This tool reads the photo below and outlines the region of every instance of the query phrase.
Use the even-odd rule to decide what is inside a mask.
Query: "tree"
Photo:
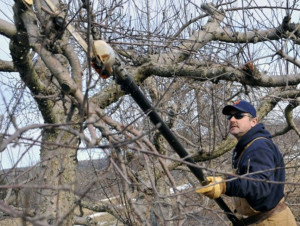
[[[7,182],[1,186],[5,197],[0,206],[1,211],[13,217],[19,217],[36,225],[73,225],[76,221],[86,225],[94,223],[76,217],[74,210],[79,207],[99,212],[107,212],[123,223],[131,225],[142,224],[179,224],[196,222],[204,218],[203,209],[216,208],[206,205],[202,197],[195,196],[192,187],[182,192],[175,188],[183,183],[193,187],[199,183],[167,144],[162,136],[127,94],[123,93],[112,77],[105,80],[101,79],[90,66],[92,40],[104,39],[113,47],[118,56],[119,64],[114,65],[114,73],[118,73],[121,68],[132,76],[166,122],[199,165],[209,173],[229,173],[228,160],[235,141],[228,134],[226,119],[220,113],[224,105],[238,99],[246,99],[258,107],[259,118],[269,126],[285,125],[283,129],[274,131],[274,137],[290,137],[291,141],[279,139],[285,155],[295,156],[298,152],[287,152],[299,143],[299,131],[294,120],[298,120],[299,90],[298,85],[300,81],[298,53],[300,36],[299,1],[266,2],[262,5],[257,1],[217,1],[200,5],[197,1],[109,1],[51,1],[58,10],[54,12],[46,1],[15,0],[13,8],[13,20],[0,20],[0,31],[9,41],[10,61],[1,60],[1,111],[2,115],[1,138],[1,152],[9,150],[15,151],[19,146],[24,153],[36,147],[40,148],[40,159],[36,164],[13,176],[10,172],[15,172],[17,164],[2,173]],[[88,172],[78,170],[78,152],[95,154],[107,160],[106,164],[99,168],[98,162],[92,161]],[[87,44],[87,54],[70,33],[71,24]],[[12,191],[22,193],[22,202],[8,201]],[[216,211],[214,220],[223,222],[227,220],[225,216]],[[102,201],[104,197],[109,198],[109,202]]]

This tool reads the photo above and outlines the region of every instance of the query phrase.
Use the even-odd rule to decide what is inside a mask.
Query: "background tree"
[[[51,1],[58,10],[54,12],[44,0],[15,0],[14,4],[6,3],[5,10],[1,10],[0,33],[9,43],[8,59],[1,61],[1,137],[0,150],[4,153],[10,153],[16,161],[2,173],[0,210],[5,214],[38,225],[72,225],[76,223],[91,225],[94,221],[84,217],[87,211],[107,212],[117,221],[130,225],[204,224],[218,221],[225,225],[228,220],[213,203],[194,194],[194,189],[199,183],[167,144],[162,136],[128,95],[122,92],[113,77],[103,80],[91,68],[91,40],[103,39],[110,43],[118,55],[121,65],[114,65],[115,74],[121,66],[132,76],[191,155],[208,174],[230,174],[230,152],[236,143],[228,133],[228,123],[221,112],[224,105],[239,99],[248,100],[257,107],[259,117],[272,132],[287,160],[288,172],[287,194],[296,196],[293,200],[297,204],[297,166],[292,160],[297,159],[300,133],[297,127],[299,98],[299,44],[300,40],[299,1],[214,1],[202,4],[197,1],[109,1]],[[24,157],[36,150],[40,152],[40,158],[24,169],[17,168]],[[87,44],[87,54],[67,29],[69,25],[73,26]],[[78,156],[83,155],[100,160],[78,163]],[[178,185],[186,185],[185,190],[179,190]],[[294,213],[298,210],[292,206]]]

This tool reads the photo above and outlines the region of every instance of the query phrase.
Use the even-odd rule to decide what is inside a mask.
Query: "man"
[[[195,192],[203,194],[213,199],[218,198],[223,194],[234,197],[235,211],[242,217],[245,224],[266,225],[296,225],[295,219],[289,207],[284,204],[284,190],[285,172],[283,158],[277,147],[272,141],[270,133],[265,129],[263,124],[258,122],[255,109],[249,102],[241,100],[236,102],[232,105],[228,105],[224,107],[222,113],[226,115],[229,122],[229,129],[231,134],[237,138],[238,142],[233,152],[232,161],[234,172],[237,176],[228,176],[225,182],[222,177],[206,177],[210,185],[199,188]]]

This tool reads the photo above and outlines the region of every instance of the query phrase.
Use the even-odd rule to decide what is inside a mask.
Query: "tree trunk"
[[[78,141],[72,134],[56,129],[47,129],[43,131],[43,144],[41,150],[41,166],[40,179],[42,188],[38,208],[39,213],[38,216],[45,216],[47,221],[50,225],[61,222],[64,225],[73,225],[73,213],[75,202],[74,188],[77,162],[76,156]]]

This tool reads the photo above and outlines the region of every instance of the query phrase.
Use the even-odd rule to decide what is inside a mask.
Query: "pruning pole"
[[[153,124],[158,127],[158,129],[173,149],[180,157],[183,160],[191,164],[187,164],[187,166],[191,171],[195,175],[202,185],[206,185],[206,179],[204,176],[203,171],[199,168],[195,166],[195,162],[193,160],[189,155],[185,149],[175,136],[174,134],[158,114],[155,109],[136,84],[132,77],[126,74],[121,69],[121,73],[117,73],[116,78],[117,83],[121,86],[121,88],[125,93],[130,94],[135,101],[143,111],[150,119]],[[219,206],[225,213],[230,221],[232,222],[234,226],[239,226],[244,225],[242,221],[237,218],[227,205],[222,198],[214,199]]]
[[[195,168],[195,163],[191,157],[189,157],[188,153],[169,128],[163,121],[149,101],[141,91],[132,78],[132,77],[127,74],[122,67],[118,67],[118,73],[115,73],[116,80],[119,85],[121,85],[121,89],[126,93],[130,94],[135,101],[143,111],[150,119],[153,124],[158,127],[158,129],[173,149],[180,157],[183,160],[189,163],[191,163],[186,165],[191,171],[195,175],[202,185],[206,185],[207,183],[202,170],[196,166]],[[245,225],[242,221],[238,219],[223,200],[222,198],[214,199],[219,206],[225,213],[234,226],[241,226]],[[81,46],[86,53],[88,49],[86,42],[84,40],[71,24],[66,27],[72,35]],[[57,13],[58,11],[56,7],[51,0],[44,0],[53,12]]]

